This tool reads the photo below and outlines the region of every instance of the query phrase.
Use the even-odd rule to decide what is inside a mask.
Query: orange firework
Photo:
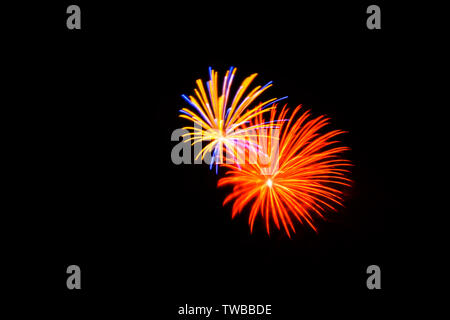
[[[350,186],[351,180],[346,177],[349,171],[350,161],[341,158],[341,154],[350,148],[335,145],[340,142],[334,139],[344,131],[336,130],[325,133],[320,132],[327,125],[329,119],[323,116],[311,118],[308,110],[294,120],[301,107],[299,105],[291,114],[289,120],[285,120],[289,110],[284,106],[276,121],[276,110],[271,111],[271,122],[280,121],[279,129],[281,133],[279,139],[271,139],[267,141],[268,149],[266,161],[257,160],[252,163],[237,165],[224,164],[230,169],[225,177],[219,180],[218,186],[233,185],[233,192],[224,199],[224,205],[234,200],[232,207],[232,214],[233,218],[247,206],[251,206],[249,217],[250,230],[252,233],[255,220],[259,213],[265,221],[266,229],[270,236],[270,219],[274,222],[278,229],[282,226],[289,237],[291,237],[290,229],[295,233],[294,220],[305,222],[317,232],[313,219],[314,215],[324,218],[323,213],[330,209],[336,211],[336,207],[344,205],[340,187]],[[268,133],[260,136],[276,136],[275,128],[269,128]],[[262,116],[258,116],[258,122],[263,123]]]

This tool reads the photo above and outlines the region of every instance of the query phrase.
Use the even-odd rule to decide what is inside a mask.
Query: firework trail
[[[259,147],[250,143],[245,139],[251,130],[271,127],[273,124],[263,122],[259,123],[253,122],[252,126],[247,125],[259,115],[273,109],[272,104],[285,98],[278,99],[274,98],[252,106],[256,99],[267,89],[272,86],[272,81],[262,87],[258,86],[246,93],[257,74],[253,74],[244,80],[232,98],[230,95],[232,83],[237,69],[232,66],[227,72],[224,78],[220,96],[219,92],[218,73],[209,67],[210,79],[206,84],[206,91],[201,78],[196,81],[197,87],[194,91],[195,96],[181,96],[195,109],[182,108],[180,117],[193,121],[194,125],[182,128],[192,131],[182,137],[190,136],[188,140],[194,145],[205,141],[209,141],[196,156],[196,161],[200,156],[202,161],[207,154],[212,154],[210,169],[215,162],[217,171],[217,165],[223,163],[224,153],[228,163],[239,163],[236,147],[253,148]]]
[[[294,220],[306,223],[317,232],[314,222],[313,216],[324,218],[323,213],[327,210],[336,210],[336,206],[342,206],[343,201],[341,187],[350,186],[351,180],[347,178],[348,169],[351,165],[350,161],[341,158],[341,153],[349,149],[343,146],[336,146],[335,137],[344,132],[337,129],[326,133],[319,133],[327,124],[329,119],[322,116],[311,118],[308,110],[294,120],[302,106],[298,106],[290,115],[289,120],[284,121],[288,113],[288,109],[284,107],[278,117],[281,133],[275,153],[269,142],[269,161],[262,165],[261,161],[243,164],[239,167],[231,164],[223,164],[230,169],[224,177],[219,180],[218,187],[229,185],[233,186],[233,191],[225,198],[223,205],[232,202],[232,218],[246,207],[250,207],[249,220],[250,229],[252,233],[255,220],[259,214],[264,220],[267,232],[270,236],[270,222],[272,219],[278,229],[282,226],[287,235],[291,238],[291,231],[295,233]],[[276,113],[273,109],[270,114],[271,121],[275,121]],[[271,127],[267,136],[272,136],[275,129]],[[256,123],[261,122],[262,115],[258,115],[258,119],[254,119]]]

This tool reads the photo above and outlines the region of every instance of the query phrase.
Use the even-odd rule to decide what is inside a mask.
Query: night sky
[[[349,4],[345,3],[285,4],[278,2],[248,6],[223,2],[205,5],[168,3],[164,5],[76,1],[82,9],[82,30],[67,30],[65,9],[70,3],[65,2],[34,9],[46,11],[45,19],[33,17],[32,11],[23,13],[30,23],[42,22],[16,43],[25,46],[18,57],[17,71],[11,81],[28,90],[17,90],[13,120],[16,129],[10,133],[17,141],[13,155],[15,181],[9,189],[14,205],[9,218],[18,250],[10,250],[16,258],[8,265],[25,276],[36,261],[39,272],[34,288],[29,289],[26,276],[15,279],[17,292],[36,292],[47,301],[62,307],[61,315],[97,315],[122,314],[134,319],[138,316],[181,319],[175,314],[179,305],[272,304],[273,319],[298,319],[310,317],[383,315],[394,303],[398,253],[394,232],[387,222],[400,211],[396,196],[397,184],[392,181],[398,162],[394,159],[398,149],[396,120],[404,110],[391,98],[399,83],[394,71],[399,68],[398,29],[392,18],[396,9],[382,3],[382,30],[366,29],[366,8],[371,3]],[[351,175],[355,185],[345,195],[345,207],[329,215],[329,221],[317,221],[318,233],[298,224],[292,240],[279,231],[267,236],[262,224],[257,223],[253,235],[249,231],[246,212],[231,220],[231,206],[221,206],[228,190],[215,187],[224,170],[217,175],[205,165],[173,165],[169,154],[176,143],[170,140],[172,131],[189,123],[178,117],[178,110],[187,106],[181,95],[193,93],[196,79],[207,79],[210,66],[219,72],[219,80],[232,65],[237,68],[237,83],[252,73],[259,73],[254,83],[260,85],[273,81],[275,85],[264,94],[264,98],[288,96],[287,104],[292,107],[301,104],[315,116],[325,114],[331,118],[331,128],[348,131],[341,141],[353,149],[345,155],[354,163]],[[66,267],[72,264],[80,265],[82,272],[82,291],[69,291],[66,287]],[[382,290],[368,290],[366,268],[372,264],[380,266],[382,273]]]

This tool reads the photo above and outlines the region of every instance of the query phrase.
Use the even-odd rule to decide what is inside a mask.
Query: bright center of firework
[[[224,142],[222,141],[226,140],[226,136],[223,131],[221,131],[219,130],[217,134],[218,138],[219,141]]]
[[[273,183],[272,179],[268,178],[270,179],[267,179],[266,183],[269,188],[271,188]]]

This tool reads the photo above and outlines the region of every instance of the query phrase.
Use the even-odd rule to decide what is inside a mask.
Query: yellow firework
[[[206,82],[206,90],[201,78],[196,81],[197,86],[194,90],[194,95],[182,96],[194,109],[182,108],[180,117],[193,121],[194,126],[188,126],[183,128],[191,131],[182,137],[190,136],[186,141],[191,141],[192,145],[208,141],[195,158],[201,157],[202,161],[207,154],[211,154],[211,165],[223,163],[223,157],[232,162],[240,162],[237,148],[258,148],[248,143],[249,133],[257,129],[273,127],[273,123],[260,122],[249,126],[245,126],[259,115],[274,108],[272,104],[287,97],[279,99],[274,98],[255,104],[255,100],[266,90],[272,86],[272,82],[250,89],[250,85],[257,75],[257,73],[251,75],[243,81],[232,98],[230,94],[232,84],[237,68],[231,67],[226,73],[222,85],[221,91],[219,96],[219,88],[218,73],[209,67],[210,80]]]

